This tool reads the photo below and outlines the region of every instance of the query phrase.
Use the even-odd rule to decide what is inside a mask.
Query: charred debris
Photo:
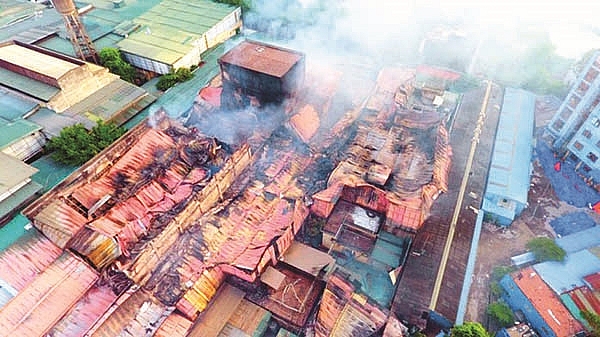
[[[234,318],[243,311],[255,313],[256,323],[267,317],[281,327],[297,333],[310,329],[318,336],[383,333],[389,321],[393,331],[401,330],[389,307],[412,237],[427,217],[437,195],[446,191],[451,152],[446,126],[456,103],[442,88],[419,81],[415,68],[387,68],[357,85],[343,71],[307,64],[303,53],[246,40],[220,58],[221,74],[200,92],[185,121],[173,121],[158,113],[154,125],[140,124],[25,210],[26,215],[58,248],[86,261],[98,275],[94,287],[111,287],[118,298],[104,314],[99,314],[89,331],[112,333],[131,327],[153,333],[164,328],[187,332],[215,325],[236,327]],[[361,279],[361,273],[377,281],[374,287]],[[135,315],[144,306],[148,316]]]

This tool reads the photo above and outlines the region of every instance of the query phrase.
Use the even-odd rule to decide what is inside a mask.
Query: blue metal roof
[[[588,250],[582,250],[568,255],[563,262],[549,261],[537,264],[533,266],[543,280],[558,294],[560,294],[578,287],[584,286],[583,277],[600,271],[600,259]]]
[[[530,165],[532,156],[533,142],[535,95],[522,89],[506,88],[496,136],[486,191],[486,195],[491,194],[514,200],[522,204],[526,204],[530,180]]]
[[[556,243],[568,253],[576,252],[582,250],[591,248],[596,246],[600,246],[600,226],[595,226],[588,229],[571,234],[555,240]]]

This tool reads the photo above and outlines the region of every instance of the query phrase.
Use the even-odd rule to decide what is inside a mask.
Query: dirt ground
[[[486,311],[487,306],[490,302],[490,276],[495,266],[510,266],[510,257],[526,252],[525,244],[532,238],[542,236],[554,238],[555,234],[549,223],[554,218],[576,211],[586,211],[598,221],[598,215],[587,209],[576,208],[558,199],[549,181],[544,175],[542,168],[536,160],[534,167],[529,195],[529,205],[510,227],[502,229],[492,224],[484,223],[479,244],[476,263],[469,298],[469,302],[464,321],[475,321],[480,322],[490,330],[494,330],[493,322],[488,322]]]

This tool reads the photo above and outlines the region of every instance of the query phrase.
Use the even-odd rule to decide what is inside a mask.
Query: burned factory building
[[[283,48],[246,40],[222,56],[219,60],[223,81],[222,104],[225,109],[240,109],[250,105],[257,106],[262,106],[274,103],[279,104],[296,93],[303,84],[305,69],[304,54]]]
[[[151,117],[152,123],[140,124],[25,210],[25,214],[53,248],[52,261],[62,254],[77,268],[84,269],[91,276],[69,300],[56,304],[56,317],[46,325],[31,326],[16,307],[4,312],[13,332],[31,328],[41,335],[57,329],[60,317],[75,310],[94,314],[80,327],[84,335],[162,335],[176,325],[179,329],[168,336],[285,335],[345,336],[353,331],[365,335],[380,331],[405,331],[391,307],[414,234],[420,229],[438,195],[446,191],[451,152],[445,125],[447,110],[456,106],[456,100],[436,95],[436,106],[415,85],[415,68],[390,68],[375,72],[367,70],[359,80],[356,71],[306,63],[302,53],[252,41],[243,41],[219,59],[221,72],[198,93],[185,121],[170,120],[161,110]],[[19,296],[40,308],[53,298],[32,298],[33,289]]]

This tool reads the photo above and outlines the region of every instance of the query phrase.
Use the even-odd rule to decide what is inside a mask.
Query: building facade
[[[600,51],[596,51],[588,61],[571,88],[568,94],[549,124],[546,130],[553,148],[557,153],[565,158],[570,157],[578,161],[577,169],[581,169],[586,176],[594,178],[600,178],[600,134],[600,87]]]

